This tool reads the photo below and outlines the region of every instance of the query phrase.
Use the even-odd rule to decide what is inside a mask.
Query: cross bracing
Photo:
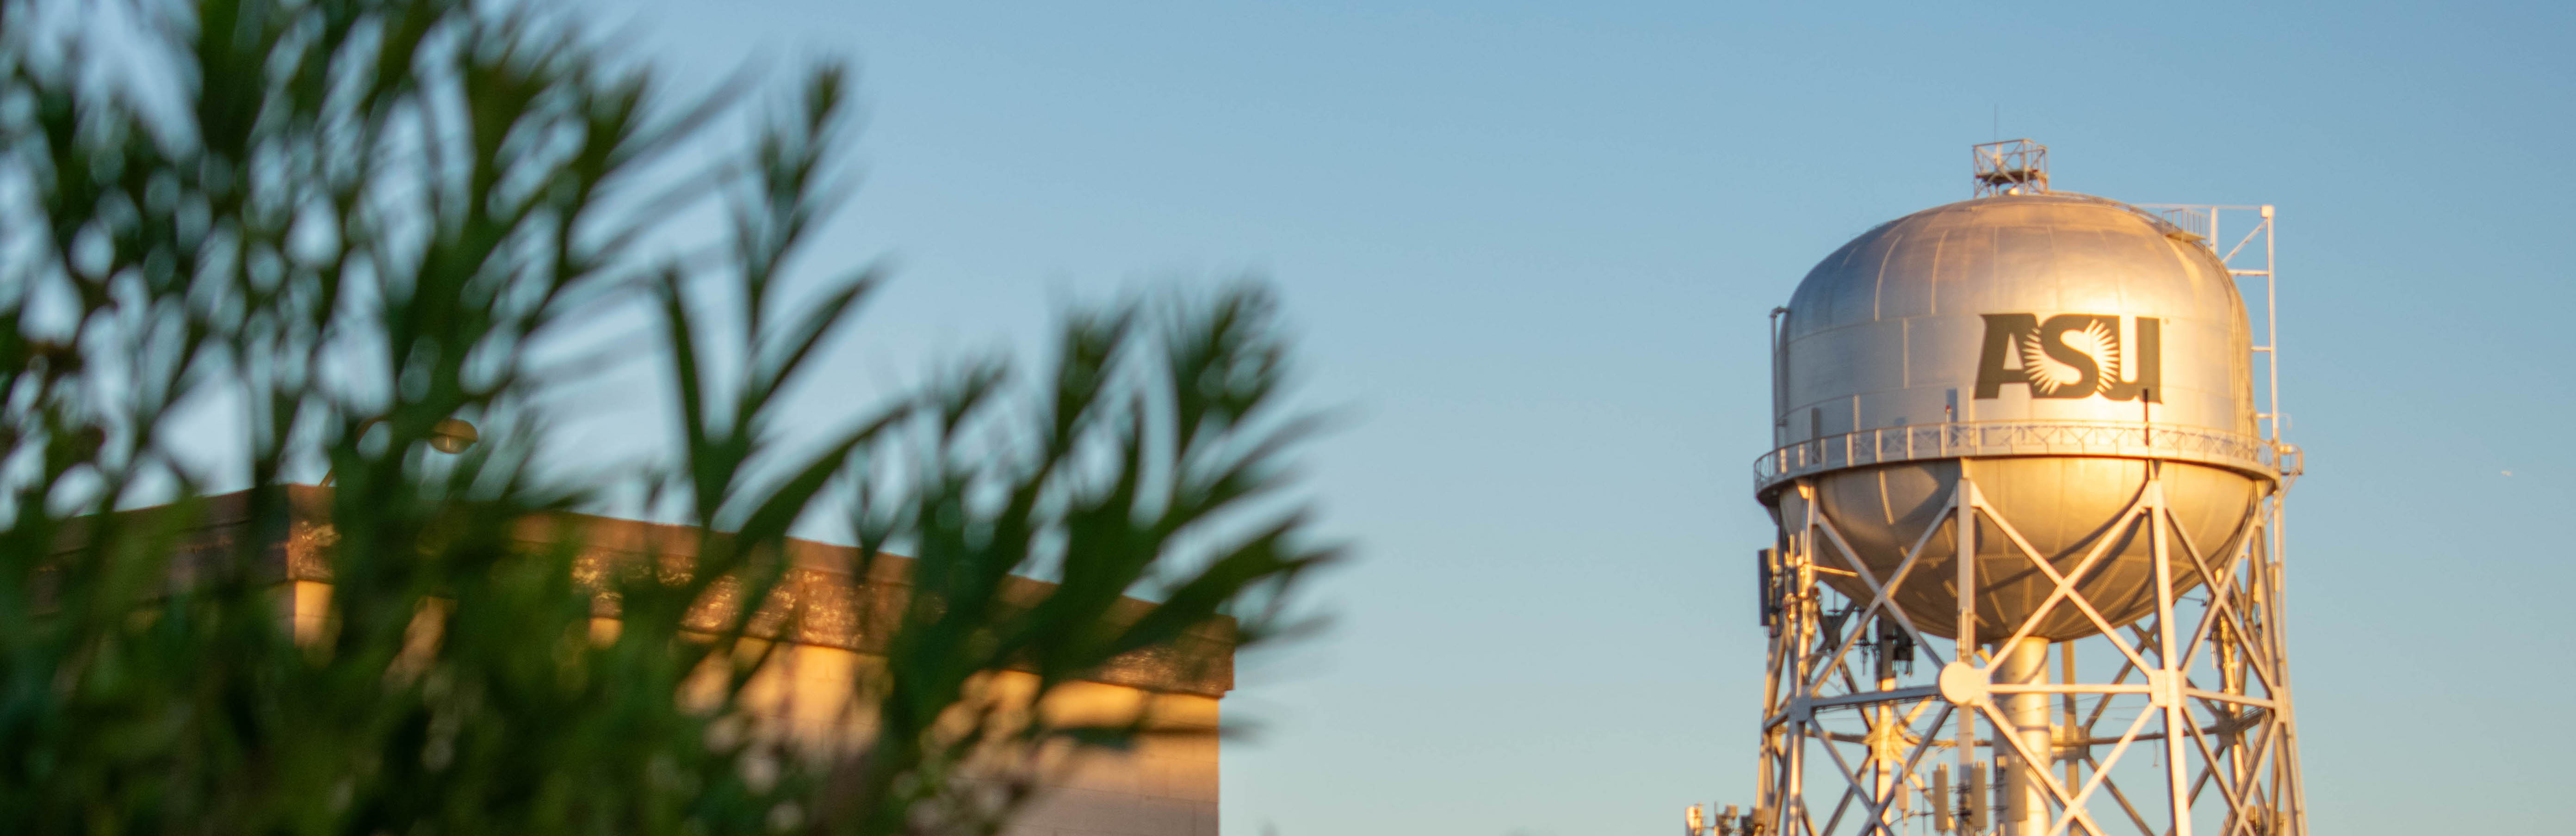
[[[2009,833],[2018,836],[2069,834],[2298,834],[2295,741],[2279,630],[2279,568],[2269,548],[2278,510],[2277,493],[2258,497],[2247,529],[2226,544],[2198,544],[2169,514],[2163,483],[2154,470],[2134,500],[2083,555],[2062,567],[2031,546],[1963,473],[1943,502],[1944,523],[1924,531],[1884,578],[1852,546],[1820,502],[1800,502],[1804,518],[1784,521],[1783,548],[1772,553],[1771,638],[1764,712],[1762,787],[1754,825],[1769,834]],[[2014,625],[1980,624],[1973,596],[1961,596],[1959,621],[1938,633],[1974,637],[1965,645],[1925,629],[1891,601],[1891,590],[1926,571],[1927,546],[1962,536],[1999,538],[2055,587],[2042,605]],[[2149,539],[2157,566],[2156,610],[2133,623],[2112,623],[2088,602],[2077,581],[2129,536]],[[2075,642],[2043,643],[2036,675],[2010,673],[2012,648],[2029,648],[2032,628],[2061,607],[2082,611],[2098,632]],[[1974,588],[1980,560],[1950,560],[1957,589]],[[1857,581],[1863,595],[1847,595],[1817,580],[1835,572]],[[1961,541],[1951,554],[1975,554],[1973,544]],[[1813,492],[1804,479],[1784,489]]]

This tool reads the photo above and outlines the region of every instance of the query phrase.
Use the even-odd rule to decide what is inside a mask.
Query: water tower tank
[[[1863,233],[1824,258],[1773,315],[1773,449],[1756,460],[1756,495],[1779,523],[1755,576],[1766,652],[1753,811],[1693,835],[1824,836],[1938,832],[1958,836],[2211,833],[2304,836],[2283,617],[2282,494],[2300,469],[2296,448],[2280,440],[2272,207],[2173,206],[2163,212],[2048,188],[2047,147],[2023,138],[1973,146],[1975,199],[1913,213]],[[2259,346],[2237,281],[2260,277],[2264,315]]]
[[[2098,548],[2103,551],[2078,584],[2083,596],[2115,627],[2153,610],[2155,569],[2144,528],[2120,524],[2158,467],[2177,530],[2201,554],[2226,554],[2277,480],[2256,429],[2247,314],[2230,273],[2199,238],[2127,203],[2064,192],[1993,195],[1921,211],[1872,229],[1827,256],[1800,283],[1778,327],[1775,363],[1775,451],[1758,463],[1758,495],[1789,532],[1815,508],[1879,579],[1889,579],[1909,549],[1922,548],[1917,563],[1891,592],[1896,604],[1926,633],[1957,639],[1955,516],[1942,511],[1963,471],[1987,503],[2061,573],[2071,573]],[[1981,522],[1975,536],[1976,642],[1999,641],[2037,609],[2056,586],[1995,527]],[[2030,634],[2058,642],[2100,632],[2081,610],[2059,605]],[[1864,602],[1869,594],[1836,549],[1815,549],[1826,582]],[[2177,588],[2201,582],[2187,565],[2173,572]]]

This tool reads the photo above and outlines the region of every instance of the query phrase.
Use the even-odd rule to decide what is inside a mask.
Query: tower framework
[[[2224,543],[2196,542],[2173,514],[2164,463],[2204,459],[2206,437],[2181,427],[1958,422],[1848,433],[1784,446],[1757,462],[1757,484],[1765,493],[1795,492],[1776,545],[1761,555],[1762,619],[1769,633],[1757,803],[1750,812],[1716,821],[1708,831],[1768,836],[1866,834],[2304,836],[2306,830],[2284,622],[2284,495],[2303,468],[2299,451],[2281,438],[2272,206],[2146,205],[2215,253],[2240,284],[2261,280],[2255,416],[2263,449],[2246,451],[2272,487],[2252,498],[2246,529]],[[1863,554],[1816,492],[1822,474],[1889,461],[1956,459],[1968,464],[2002,449],[2026,455],[2034,449],[2145,459],[2148,478],[2073,568],[2053,563],[1990,502],[1967,465],[1943,497],[1939,518],[1900,554]],[[1976,595],[1958,595],[1954,624],[1920,624],[1893,600],[1899,586],[1945,580],[1924,575],[1953,572],[1951,590],[1980,589],[1979,572],[2038,573],[2054,590],[2017,624],[1979,616]],[[2109,555],[2143,541],[2152,552],[2154,609],[2132,623],[2111,622],[2080,583]],[[2043,621],[2068,610],[2082,612],[2094,633],[2054,644],[2033,634]],[[2004,543],[2020,563],[1927,558],[1927,547],[1947,540],[1946,554],[1969,555]],[[2222,222],[2251,216],[2240,236]],[[1841,592],[1820,580],[1842,574]]]

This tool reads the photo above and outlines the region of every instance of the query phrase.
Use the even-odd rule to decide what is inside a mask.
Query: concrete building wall
[[[1038,707],[1053,723],[1124,723],[1143,715],[1152,731],[1126,751],[1092,749],[1040,759],[1040,796],[1004,836],[1216,836],[1218,811],[1220,699],[1204,695],[1163,693],[1107,683],[1077,682],[1063,686]],[[797,644],[779,648],[770,667],[755,675],[745,694],[752,709],[777,721],[776,730],[816,746],[846,749],[863,744],[868,730],[853,710],[852,685],[861,681],[874,657],[835,647]],[[1023,696],[1037,684],[1035,675],[1006,670],[984,685],[993,696]]]
[[[1208,697],[1182,696],[1167,706],[1203,733],[1185,736],[1149,737],[1130,752],[1093,752],[1063,781],[1054,784],[1024,819],[1006,831],[1007,836],[1215,836],[1218,832],[1219,741],[1215,734],[1219,701]]]
[[[1197,652],[1147,655],[1102,672],[1101,680],[1064,684],[1037,708],[1056,723],[1123,723],[1142,714],[1152,731],[1126,751],[1093,749],[1041,759],[1040,794],[1004,836],[1216,836],[1219,796],[1219,731],[1222,695],[1232,687],[1230,627],[1208,634]],[[775,721],[772,730],[819,749],[848,749],[865,743],[867,730],[852,693],[881,657],[868,652],[883,638],[882,612],[849,594],[845,548],[802,542],[796,544],[800,604],[780,631],[784,642],[745,690],[751,709]],[[327,522],[304,511],[323,504],[312,488],[299,488],[297,515],[286,542],[275,546],[279,596],[289,628],[308,641],[325,630],[331,598],[326,559],[319,552],[332,541]],[[581,523],[594,551],[636,554],[647,542],[685,530],[645,523],[587,518]],[[982,685],[993,696],[1025,696],[1038,682],[1033,674],[1001,670]],[[902,583],[885,565],[870,582],[880,589]],[[618,626],[612,617],[594,619],[594,635],[613,636]],[[1224,655],[1193,661],[1212,647]],[[1040,592],[1047,585],[1028,580],[1029,592]]]

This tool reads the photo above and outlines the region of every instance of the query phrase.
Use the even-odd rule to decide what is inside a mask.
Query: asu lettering
[[[2161,403],[2161,366],[2160,319],[2134,316],[2129,341],[2124,343],[2118,316],[2087,314],[2056,314],[2043,321],[2031,313],[1983,314],[1985,328],[1974,398],[1997,398],[2006,384],[2026,385],[2034,399],[2073,399],[2100,396],[2113,401],[2144,400]]]

